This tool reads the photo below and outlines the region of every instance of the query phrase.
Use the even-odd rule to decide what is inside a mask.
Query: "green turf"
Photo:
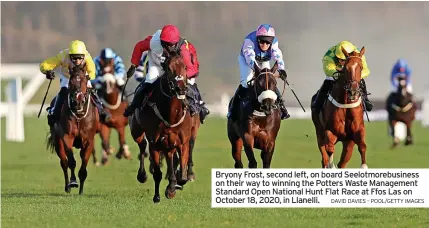
[[[2,118],[2,140],[1,144],[2,160],[2,202],[2,227],[188,227],[414,227],[429,227],[428,209],[246,209],[211,209],[211,168],[233,167],[233,160],[230,154],[230,147],[225,131],[226,121],[219,119],[211,119],[201,127],[196,145],[194,158],[197,180],[186,185],[184,191],[178,191],[175,198],[171,200],[165,198],[163,192],[168,182],[163,179],[161,183],[161,204],[154,205],[152,201],[154,186],[152,176],[146,184],[139,184],[136,179],[138,164],[136,157],[137,148],[127,131],[128,140],[133,156],[133,161],[118,160],[112,157],[110,165],[106,167],[96,167],[90,163],[88,170],[88,176],[83,197],[78,195],[77,189],[72,189],[71,195],[63,192],[63,176],[57,156],[45,150],[44,141],[48,129],[45,117],[40,119],[32,118],[25,118],[26,143],[4,142],[5,122]],[[390,143],[385,122],[376,122],[367,124],[368,164],[369,168],[429,168],[429,130],[422,128],[419,122],[414,125],[415,145],[408,147],[401,146],[393,151],[388,149]],[[285,120],[282,124],[272,164],[272,168],[318,168],[320,164],[320,154],[317,150],[313,127],[310,121],[302,120]],[[348,167],[360,167],[359,154],[356,149]],[[117,149],[117,137],[115,132],[111,137],[114,145]],[[100,149],[99,136],[97,136],[97,149]],[[78,168],[81,159],[77,156]],[[262,163],[258,160],[259,168]],[[247,159],[243,163],[247,165]]]

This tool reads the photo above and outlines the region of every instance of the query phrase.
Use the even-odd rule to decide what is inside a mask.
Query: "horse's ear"
[[[277,71],[278,67],[278,62],[276,61],[271,69],[271,72],[274,73]]]
[[[341,50],[347,59],[348,56],[349,58],[349,53],[341,46]]]
[[[254,64],[254,68],[255,72],[258,72],[259,74],[260,70],[260,69],[255,60]]]
[[[360,52],[360,57],[362,57],[364,55],[365,51],[365,47],[363,46]]]

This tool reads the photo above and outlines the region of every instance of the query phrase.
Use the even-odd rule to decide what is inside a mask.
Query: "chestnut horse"
[[[404,77],[399,77],[398,82],[397,91],[391,93],[388,97],[386,101],[386,110],[388,113],[388,122],[390,130],[390,133],[393,139],[392,147],[390,148],[395,148],[399,142],[399,139],[395,137],[395,126],[397,122],[401,122],[405,124],[407,128],[407,137],[404,145],[410,145],[413,143],[411,131],[412,124],[415,119],[415,115],[417,108],[416,103],[413,98],[413,95],[407,91],[406,78]]]
[[[255,70],[253,78],[248,82],[249,86],[247,90],[247,99],[240,103],[239,111],[237,120],[234,121],[228,118],[227,127],[227,131],[232,150],[232,155],[235,161],[234,168],[243,168],[241,157],[241,152],[243,145],[249,162],[248,168],[257,168],[257,163],[255,159],[253,149],[256,148],[261,150],[261,158],[263,162],[263,168],[270,168],[271,162],[275,147],[275,142],[280,126],[281,119],[280,117],[279,106],[275,104],[277,97],[275,92],[277,83],[274,74],[278,66],[277,61],[271,69],[268,68],[260,69],[255,63],[254,68]],[[232,98],[229,105],[232,105]]]
[[[58,122],[53,125],[50,129],[47,140],[47,149],[55,150],[60,160],[60,164],[63,170],[65,182],[65,192],[70,193],[72,187],[78,187],[75,174],[76,161],[73,154],[73,147],[80,149],[80,155],[82,162],[78,175],[80,180],[79,194],[83,194],[84,183],[87,177],[87,164],[94,147],[94,139],[99,123],[99,116],[97,108],[91,100],[91,94],[87,86],[89,78],[86,74],[86,66],[79,65],[69,69],[70,75],[68,93],[67,99],[61,109],[62,114]],[[68,167],[71,171],[71,176],[69,182],[68,175]]]
[[[101,145],[103,149],[102,152],[102,165],[106,165],[108,161],[108,156],[112,153],[113,149],[110,145],[110,138],[111,128],[114,128],[118,132],[119,140],[119,145],[120,147],[116,155],[119,160],[123,157],[129,160],[132,157],[125,140],[125,128],[128,124],[128,118],[123,116],[124,111],[128,106],[128,100],[122,100],[122,89],[117,85],[115,76],[114,75],[114,63],[112,59],[111,61],[102,66],[102,76],[99,77],[99,82],[97,85],[100,98],[107,111],[110,112],[115,121],[113,121],[107,125],[103,123],[100,123],[99,133],[102,141]],[[97,161],[94,149],[93,157],[93,161],[98,167],[99,163]]]
[[[186,87],[187,81],[186,68],[183,59],[180,55],[176,55],[169,58],[163,66],[165,73],[154,82],[153,89],[146,102],[143,106],[135,110],[134,114],[130,117],[130,128],[134,141],[138,144],[140,151],[140,166],[138,171],[137,178],[140,183],[146,183],[147,177],[144,165],[144,154],[147,143],[144,137],[146,137],[149,143],[149,147],[152,173],[155,183],[155,193],[153,199],[154,203],[160,203],[159,187],[162,177],[161,167],[160,166],[161,154],[165,155],[168,168],[168,172],[169,184],[165,191],[165,196],[170,199],[175,197],[177,184],[183,186],[187,181],[187,176],[189,148],[189,141],[191,137],[192,119],[189,113],[186,97],[187,88]],[[180,171],[175,175],[174,157],[176,156],[177,152],[180,160]]]
[[[347,53],[342,47],[342,51],[346,57],[345,63],[338,78],[334,83],[332,90],[328,93],[328,103],[327,101],[318,115],[312,108],[312,120],[314,124],[316,132],[318,147],[322,156],[322,168],[335,168],[333,159],[334,155],[335,145],[338,141],[342,141],[343,147],[341,158],[337,167],[345,168],[352,155],[354,145],[357,144],[361,157],[361,168],[367,168],[366,159],[365,129],[363,117],[364,112],[362,96],[359,84],[363,67],[362,58],[365,52],[365,48],[363,46],[360,52]],[[313,103],[317,94],[311,98]]]

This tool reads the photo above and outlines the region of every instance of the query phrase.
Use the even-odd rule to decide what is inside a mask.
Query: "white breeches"
[[[161,61],[165,61],[165,58],[161,58],[153,53],[152,51],[149,51],[148,56],[149,60],[148,61],[148,72],[146,76],[145,82],[151,84],[156,81],[157,77],[158,78],[165,73],[161,66]]]
[[[69,80],[69,78],[65,77],[62,73],[60,76],[60,88],[64,88],[62,87],[68,88]],[[90,80],[88,80],[87,85],[88,88],[92,88],[92,85]]]
[[[240,83],[244,88],[248,88],[247,82],[248,82],[253,78],[254,74],[254,72],[247,64],[244,57],[240,55],[239,54],[238,59],[240,75]],[[260,67],[263,68],[270,68],[270,62],[268,61],[264,62],[262,62]]]

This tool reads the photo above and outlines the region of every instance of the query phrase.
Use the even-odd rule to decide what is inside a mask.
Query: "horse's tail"
[[[47,150],[51,150],[52,153],[54,153],[55,149],[55,131],[54,131],[52,126],[50,130],[47,134],[45,144],[46,142],[46,148]]]

